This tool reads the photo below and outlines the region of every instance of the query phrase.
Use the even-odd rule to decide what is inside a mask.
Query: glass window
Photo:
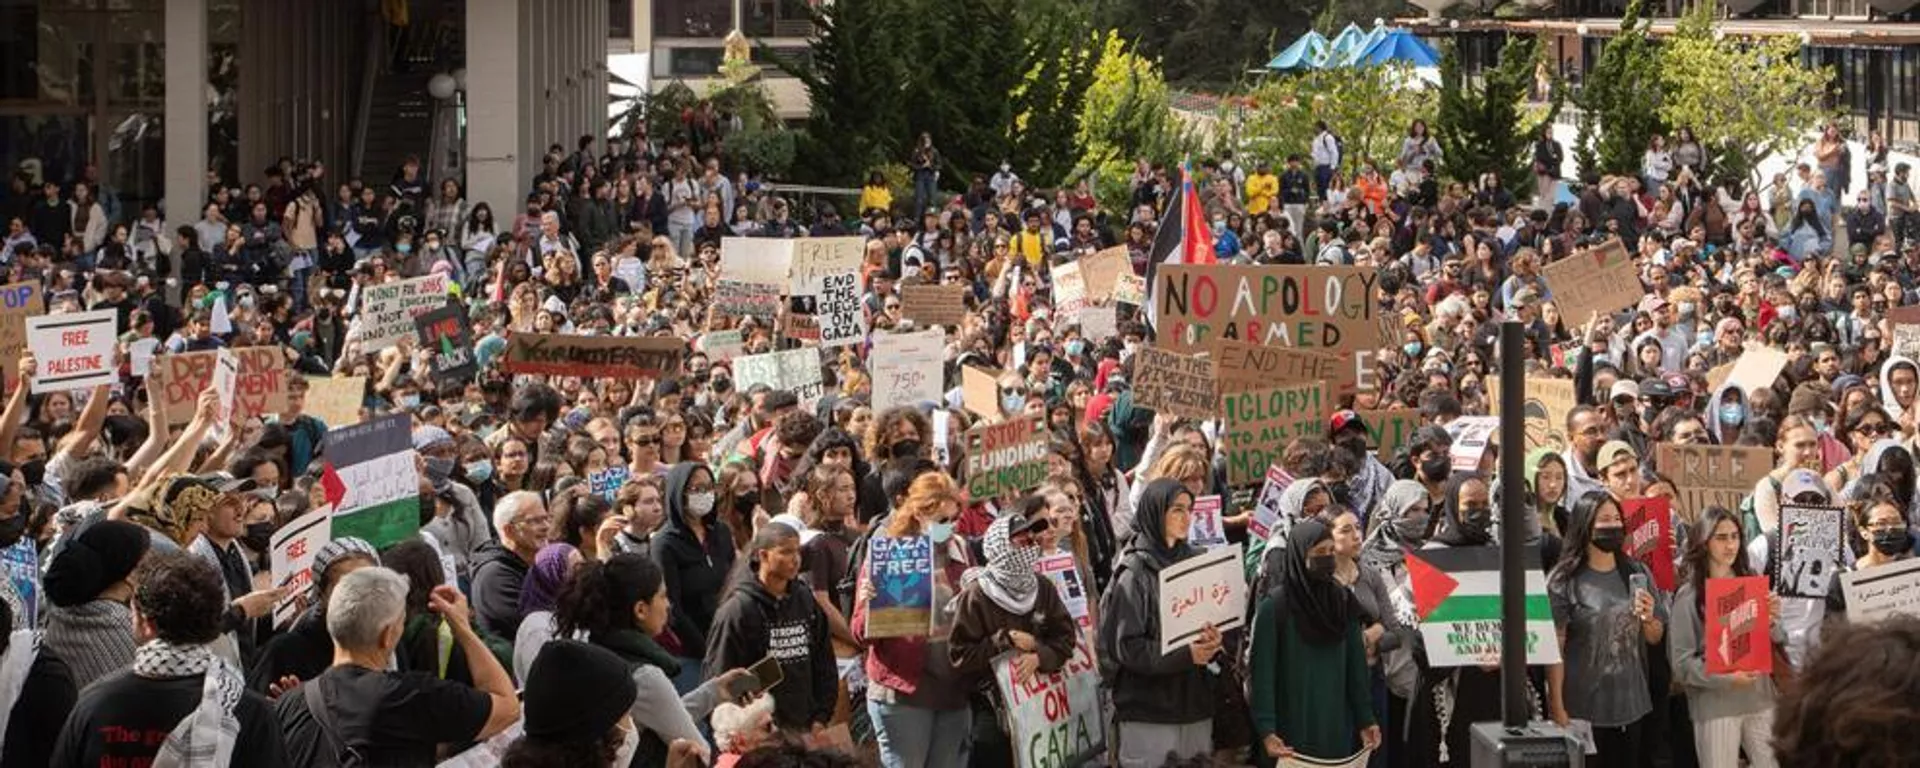
[[[761,37],[806,37],[812,35],[812,26],[808,3],[804,0],[746,0],[744,10],[743,31],[750,36]]]
[[[717,76],[719,68],[723,60],[724,49],[717,47],[668,48],[669,69],[666,75],[674,77],[698,77]]]
[[[722,38],[730,30],[732,22],[731,0],[654,0],[654,34],[659,37],[685,37]]]
[[[616,39],[631,39],[633,35],[633,0],[608,0],[609,6],[608,16],[609,32],[609,37]]]

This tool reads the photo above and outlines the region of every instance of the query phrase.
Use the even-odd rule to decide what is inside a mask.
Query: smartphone
[[[748,667],[750,676],[730,684],[724,692],[728,699],[739,701],[768,690],[778,685],[783,679],[783,671],[777,659],[770,655]]]
[[[1648,575],[1641,573],[1635,573],[1630,575],[1630,584],[1632,589],[1636,592],[1645,592],[1651,595],[1652,591]]]

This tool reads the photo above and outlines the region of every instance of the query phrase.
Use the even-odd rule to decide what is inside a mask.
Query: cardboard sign
[[[1892,329],[1892,344],[1891,349],[1893,354],[1911,359],[1920,359],[1920,325],[1914,324],[1895,324]]]
[[[1216,338],[1211,344],[1210,355],[1219,365],[1222,392],[1238,392],[1269,387],[1277,383],[1327,381],[1337,394],[1377,390],[1378,384],[1373,368],[1374,350],[1357,350],[1346,353],[1320,352],[1282,347],[1272,347]]]
[[[1869,623],[1899,616],[1920,616],[1920,559],[1910,558],[1863,570],[1851,570],[1841,575],[1842,588],[1847,602],[1847,620],[1852,623]]]
[[[1542,267],[1541,275],[1549,287],[1562,316],[1568,319],[1569,324],[1583,323],[1593,314],[1610,315],[1638,302],[1646,293],[1633,260],[1617,237],[1594,247],[1584,254],[1578,253]]]
[[[420,479],[410,437],[410,414],[396,413],[359,424],[332,429],[327,436],[326,462],[321,483],[337,511],[332,524],[335,537],[359,537],[380,549],[416,535],[420,527],[419,508]]]
[[[792,253],[788,276],[788,295],[796,298],[821,295],[829,278],[840,275],[859,276],[866,250],[866,238],[859,236],[842,237],[811,237],[789,241]],[[733,276],[748,282],[758,281],[765,271],[757,268],[743,275],[737,271]],[[723,250],[722,271],[727,269],[726,256]]]
[[[1113,302],[1129,304],[1138,307],[1146,305],[1146,283],[1144,277],[1130,272],[1120,275],[1116,282],[1113,297]]]
[[[1159,604],[1160,652],[1164,654],[1192,645],[1209,623],[1222,632],[1243,626],[1247,597],[1246,573],[1242,563],[1241,546],[1237,544],[1215,548],[1163,568],[1159,574]]]
[[[1705,509],[1715,506],[1737,511],[1741,502],[1774,467],[1775,461],[1771,449],[1759,447],[1700,445],[1682,445],[1660,443],[1655,446],[1656,469],[1659,474],[1672,481],[1677,493],[1676,504],[1683,520],[1697,520]]]
[[[1316,350],[1373,350],[1386,344],[1374,296],[1378,278],[1373,268],[1309,266],[1167,265],[1158,268],[1152,288],[1158,335],[1156,343],[1176,352],[1190,353],[1207,350],[1216,339]]]
[[[1524,416],[1526,420],[1527,452],[1543,446],[1562,453],[1571,444],[1565,428],[1568,413],[1578,404],[1575,389],[1572,379],[1549,378],[1544,376],[1527,376],[1524,381]],[[1500,416],[1501,379],[1498,375],[1488,374],[1484,380],[1491,415]]]
[[[589,473],[589,483],[590,493],[603,499],[612,505],[620,491],[630,478],[630,470],[624,465],[607,467],[601,470]]]
[[[778,316],[780,305],[780,283],[748,283],[730,279],[722,278],[716,280],[710,307],[713,317],[728,319],[750,317],[770,323]]]
[[[1756,390],[1771,387],[1789,363],[1784,351],[1761,345],[1748,346],[1736,361],[1724,381],[1725,385],[1739,388],[1743,394],[1750,394]],[[1709,382],[1717,392],[1722,382]]]
[[[1191,506],[1188,539],[1191,544],[1202,549],[1225,545],[1227,541],[1221,514],[1222,498],[1216,494],[1195,498]]]
[[[1456,419],[1445,427],[1453,439],[1449,452],[1454,472],[1476,471],[1489,444],[1496,438],[1499,425],[1498,417],[1486,416],[1482,417],[1462,417]]]
[[[909,318],[922,325],[937,326],[958,326],[962,324],[966,315],[966,299],[970,292],[969,286],[961,284],[942,284],[936,285],[908,284],[897,287],[901,300],[902,317]]]
[[[797,240],[781,238],[722,237],[720,251],[719,278],[746,284],[772,285],[774,296],[781,295],[789,284]]]
[[[413,321],[415,317],[446,305],[449,281],[445,274],[433,274],[428,276],[365,287],[361,292],[362,308],[356,319],[362,352],[376,352],[397,344],[404,338],[417,339],[417,331]]]
[[[965,473],[970,500],[983,501],[1009,494],[1016,494],[1035,488],[1045,480],[1047,474],[1048,436],[1036,420],[1029,418],[1016,418],[1001,423],[977,426],[967,432],[968,449],[965,456]]]
[[[37,361],[37,373],[30,388],[33,394],[86,389],[113,382],[116,376],[116,334],[117,312],[109,310],[26,317],[27,345]]]
[[[319,419],[330,428],[358,423],[366,389],[366,376],[351,377],[307,377],[308,389],[303,412]]]
[[[421,348],[432,353],[429,365],[431,378],[439,386],[458,385],[473,380],[478,371],[470,322],[465,311],[458,305],[449,305],[420,314],[413,319]]]
[[[235,348],[229,351],[238,361],[234,390],[233,412],[243,419],[263,417],[284,413],[288,407],[287,393],[288,373],[283,348],[276,346]],[[158,395],[162,412],[171,426],[183,425],[191,421],[199,394],[215,385],[218,351],[199,352],[161,355],[155,358],[151,373],[152,391]],[[310,391],[306,412],[317,413]],[[357,410],[359,400],[357,395],[354,401]]]
[[[1625,542],[1621,551],[1647,566],[1652,573],[1653,582],[1662,592],[1671,593],[1675,589],[1674,548],[1669,500],[1665,497],[1646,497],[1626,500],[1622,508]]]
[[[1392,460],[1403,447],[1411,440],[1413,433],[1423,425],[1423,418],[1418,409],[1411,408],[1356,410],[1368,432],[1368,441],[1370,446],[1375,448],[1377,457],[1384,463]]]
[[[1052,282],[1054,316],[1068,323],[1078,322],[1079,315],[1089,304],[1087,283],[1077,263],[1067,262],[1054,267],[1051,274]]]
[[[799,348],[736,358],[731,364],[735,388],[744,393],[756,385],[765,384],[771,389],[791,391],[798,397],[803,408],[809,409],[825,394],[818,348]]]
[[[1128,248],[1124,244],[1104,249],[1080,259],[1075,263],[1084,283],[1086,301],[1090,304],[1106,304],[1113,300],[1116,287],[1123,276],[1138,277],[1134,273]]]
[[[1818,507],[1783,504],[1780,511],[1781,529],[1781,552],[1771,562],[1778,593],[1784,597],[1825,598],[1829,593],[1829,582],[1839,569],[1842,556],[1843,509],[1836,507]]]
[[[872,374],[872,404],[876,414],[897,406],[915,406],[922,402],[940,403],[944,401],[945,332],[935,329],[926,332],[907,334],[882,333],[874,337],[872,353],[867,360]]]
[[[1059,672],[1037,673],[1025,680],[1016,678],[1012,652],[1004,654],[992,661],[994,683],[1005,718],[1005,726],[1015,754],[1015,768],[1054,768],[1087,764],[1102,755],[1106,741],[1101,701],[1100,679],[1089,636],[1081,633],[1065,666]]]
[[[1769,585],[1765,576],[1707,578],[1704,605],[1704,634],[1701,640],[1704,651],[1706,674],[1725,675],[1739,672],[1772,673]]]
[[[228,349],[223,348],[215,351],[215,363],[212,378],[212,387],[218,397],[218,408],[209,435],[217,442],[224,441],[229,433],[231,420],[234,414],[236,380],[239,374],[239,359]]]
[[[872,586],[872,596],[867,603],[866,636],[871,639],[901,637],[924,637],[929,634],[932,615],[934,557],[930,539],[923,536],[898,538],[878,535],[870,538],[867,577]]]
[[[1138,349],[1133,360],[1135,402],[1138,406],[1190,419],[1203,420],[1214,418],[1219,400],[1219,387],[1214,361],[1209,358],[1176,353],[1149,346]]]
[[[1493,546],[1469,547],[1430,547],[1410,551],[1405,559],[1407,581],[1431,668],[1479,666],[1499,662],[1502,652],[1502,622],[1500,592],[1501,548]],[[1526,580],[1525,621],[1527,665],[1560,664],[1561,658],[1539,547],[1527,546],[1522,563]]]
[[[1118,335],[1118,318],[1117,307],[1112,304],[1086,307],[1079,315],[1079,320],[1082,336],[1091,341],[1097,343]]]
[[[1001,372],[964,365],[962,372],[963,403],[966,409],[984,418],[996,419],[1002,416],[999,398],[998,382]]]
[[[1295,479],[1278,463],[1268,467],[1262,486],[1254,503],[1254,510],[1249,521],[1249,530],[1252,535],[1261,539],[1267,539],[1277,532],[1283,536],[1290,528],[1291,522],[1282,515],[1280,509],[1280,500],[1286,489]]]
[[[27,350],[26,317],[45,314],[45,298],[43,289],[38,281],[17,282],[0,286],[0,365],[10,389],[15,378],[20,358]]]
[[[741,331],[737,329],[709,331],[702,336],[700,348],[712,363],[720,363],[729,361],[744,354],[744,339]]]
[[[332,539],[333,509],[322,507],[292,520],[273,534],[270,540],[270,563],[272,583],[275,588],[288,588],[288,594],[273,607],[274,626],[287,627],[299,615],[301,599],[311,587],[311,566],[319,550]]]
[[[509,335],[507,348],[502,363],[505,371],[517,374],[540,374],[589,378],[657,378],[679,372],[686,349],[686,342],[678,337],[648,336],[643,337],[589,336],[558,334],[514,333]]]
[[[1323,382],[1302,383],[1222,396],[1222,437],[1220,443],[1227,457],[1228,485],[1237,487],[1261,482],[1269,466],[1278,463],[1287,444],[1298,437],[1325,435],[1327,423],[1327,396]]]

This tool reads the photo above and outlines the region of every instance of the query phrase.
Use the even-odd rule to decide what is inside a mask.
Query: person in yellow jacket
[[[871,173],[868,181],[861,191],[859,199],[859,214],[864,217],[868,212],[875,210],[890,213],[893,200],[892,193],[882,172],[876,170]]]
[[[1013,237],[1012,244],[1014,253],[1024,258],[1029,266],[1037,269],[1041,264],[1053,251],[1053,233],[1044,224],[1044,218],[1038,209],[1029,209],[1024,216],[1024,228]]]
[[[1246,179],[1245,186],[1245,193],[1247,197],[1247,213],[1251,216],[1258,216],[1271,210],[1279,191],[1279,179],[1272,171],[1270,161],[1262,160],[1257,163],[1255,172]]]

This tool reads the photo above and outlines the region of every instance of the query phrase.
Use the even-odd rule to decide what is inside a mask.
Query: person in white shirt
[[[1669,177],[1674,165],[1671,153],[1667,148],[1663,136],[1656,134],[1651,138],[1649,147],[1643,157],[1643,175],[1646,188],[1650,194],[1657,196]]]
[[[1311,157],[1314,164],[1315,191],[1321,200],[1327,200],[1329,184],[1341,161],[1341,147],[1338,139],[1330,130],[1324,120],[1316,121],[1316,134],[1311,145]]]

